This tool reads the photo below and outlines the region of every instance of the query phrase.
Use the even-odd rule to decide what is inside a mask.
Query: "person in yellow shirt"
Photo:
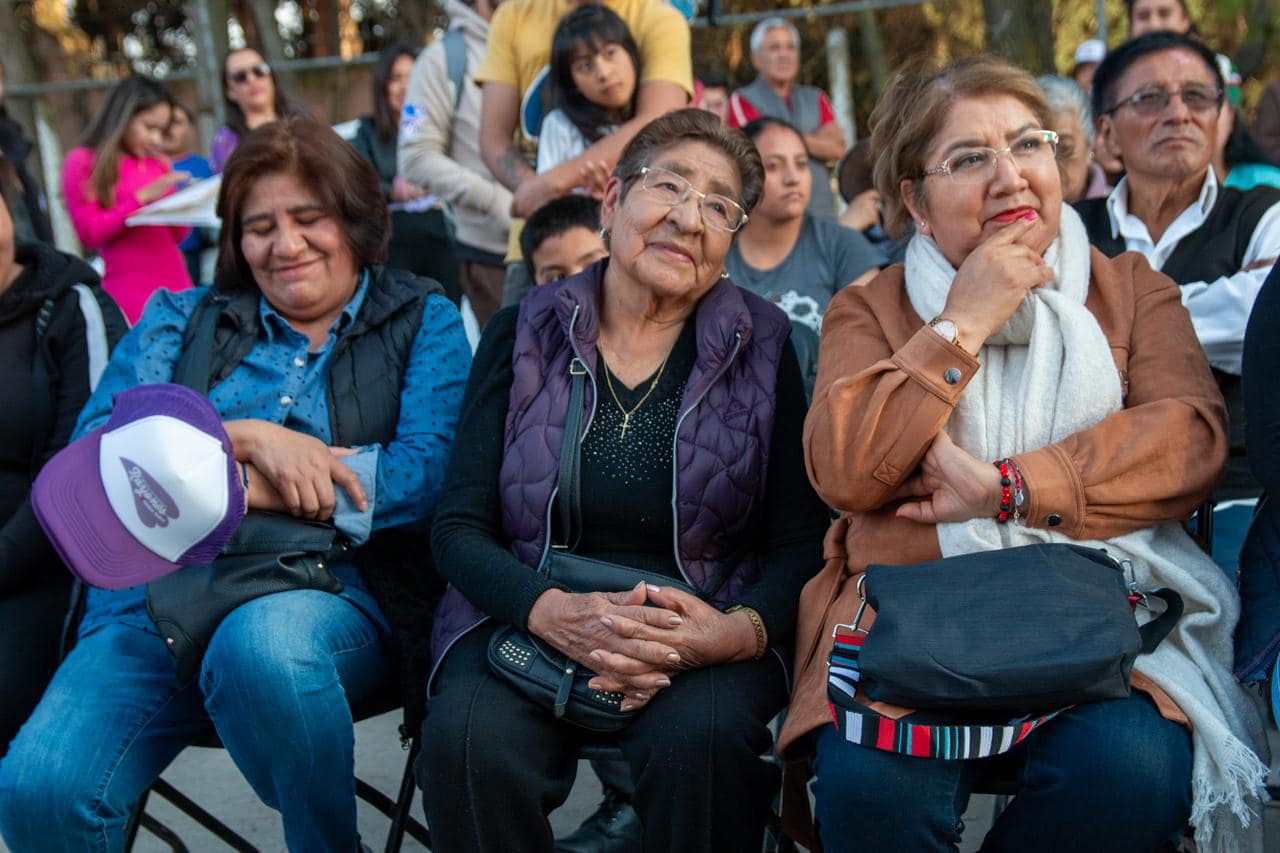
[[[507,0],[499,6],[491,22],[487,54],[475,77],[483,92],[480,138],[482,160],[499,181],[513,192],[512,215],[520,220],[547,202],[582,186],[602,188],[622,149],[640,128],[659,116],[685,106],[693,92],[690,31],[686,19],[665,0],[606,0],[605,4],[625,22],[635,40],[641,61],[635,116],[577,156],[538,176],[533,167],[538,127],[547,105],[541,103],[542,84],[547,72],[553,33],[560,18],[580,4],[572,0]],[[504,304],[515,304],[531,284],[519,254],[519,222],[513,222],[508,253],[508,274]]]

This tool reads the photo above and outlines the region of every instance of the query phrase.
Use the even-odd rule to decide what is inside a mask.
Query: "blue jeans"
[[[1191,741],[1184,726],[1164,720],[1147,696],[1136,693],[1128,699],[1077,706],[1035,732],[1004,759],[953,761],[903,756],[849,743],[830,725],[818,732],[814,789],[820,837],[828,853],[891,851],[955,851],[961,839],[963,815],[983,761],[1007,760],[1017,778],[1018,794],[997,820],[983,842],[982,851],[1078,851],[1130,853],[1153,850],[1184,826],[1190,813]]]
[[[1256,508],[1256,500],[1244,500],[1221,503],[1214,508],[1212,558],[1230,577],[1235,578],[1239,565],[1240,551]]]
[[[280,811],[290,850],[351,852],[357,849],[353,725],[349,703],[373,692],[387,675],[382,631],[375,621],[343,597],[301,589],[246,602],[230,614],[214,634],[199,676],[181,684],[161,637],[129,625],[107,624],[85,635],[59,667],[47,691],[0,765],[0,834],[14,851],[122,851],[129,809],[181,750],[212,727],[261,800]]]

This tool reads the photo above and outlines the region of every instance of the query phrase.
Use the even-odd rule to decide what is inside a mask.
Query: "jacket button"
[[[1056,513],[1051,513],[1046,518],[1046,524],[1050,527],[1057,527],[1062,523],[1062,519],[1060,515]]]
[[[956,385],[961,381],[962,375],[961,371],[957,368],[953,367],[945,370],[943,376],[944,381],[950,385]]]

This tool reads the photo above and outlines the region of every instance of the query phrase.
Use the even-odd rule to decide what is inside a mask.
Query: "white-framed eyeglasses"
[[[937,174],[947,174],[955,181],[963,184],[980,183],[990,180],[996,174],[998,159],[1001,154],[1008,154],[1015,165],[1025,167],[1039,167],[1055,161],[1058,134],[1049,130],[1035,130],[1022,135],[1007,147],[999,149],[984,147],[967,148],[959,151],[940,164],[924,171],[925,177]]]
[[[704,193],[693,187],[687,179],[675,172],[661,167],[642,166],[640,170],[640,186],[649,197],[666,206],[673,207],[683,203],[692,195],[699,199],[699,208],[703,221],[707,227],[726,232],[736,232],[748,219],[745,209],[735,200],[717,193]]]

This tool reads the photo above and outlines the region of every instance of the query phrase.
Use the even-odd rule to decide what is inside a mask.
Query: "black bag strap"
[[[569,403],[561,451],[556,491],[556,503],[564,544],[556,547],[572,551],[576,548],[581,534],[581,495],[580,472],[581,429],[587,372],[585,364],[576,356],[570,360],[569,371],[571,379]]]
[[[1184,612],[1184,602],[1179,593],[1166,587],[1146,591],[1145,596],[1149,598],[1157,598],[1165,602],[1166,608],[1158,617],[1139,627],[1139,634],[1141,638],[1141,653],[1150,654],[1166,638]]]
[[[222,312],[222,305],[215,301],[215,292],[211,289],[201,300],[189,321],[189,328],[184,345],[184,352],[175,369],[173,383],[183,385],[202,395],[208,395],[211,374],[215,331]]]

